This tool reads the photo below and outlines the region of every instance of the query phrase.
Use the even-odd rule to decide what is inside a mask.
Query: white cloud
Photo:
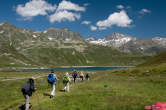
[[[116,8],[121,9],[125,8],[124,7],[123,5],[117,5]]]
[[[89,21],[82,21],[81,25],[82,24],[86,24],[87,25],[92,23]]]
[[[90,29],[93,31],[97,30],[97,27],[92,25],[91,24]]]
[[[23,17],[27,19],[30,19],[35,16],[42,15],[47,15],[47,11],[54,11],[56,9],[56,5],[54,5],[54,6],[50,4],[43,0],[30,0],[30,1],[25,4],[26,5],[20,4],[16,7],[16,12]]]
[[[69,22],[74,21],[76,21],[74,20],[80,19],[81,16],[80,13],[77,12],[85,11],[86,10],[85,7],[80,6],[77,4],[73,3],[69,1],[64,0],[60,3],[59,4],[55,13],[49,16],[49,21],[52,23],[56,21],[58,22],[67,21],[71,21]]]
[[[59,5],[57,9],[57,11],[66,10],[80,11],[85,11],[85,8],[78,5],[69,1],[63,0]]]
[[[139,13],[143,14],[147,13],[151,13],[151,10],[145,9],[141,9]]]
[[[132,22],[132,21],[128,16],[124,10],[123,10],[119,12],[114,12],[114,13],[109,15],[109,16],[106,20],[100,21],[99,20],[96,24],[100,29],[104,29],[110,27],[114,25],[117,25],[119,27],[129,27],[129,26]]]
[[[52,23],[56,21],[59,22],[67,20],[70,21],[75,21],[76,19],[80,19],[81,15],[76,13],[74,13],[64,10],[65,11],[61,11],[57,12],[49,17],[50,22]]]

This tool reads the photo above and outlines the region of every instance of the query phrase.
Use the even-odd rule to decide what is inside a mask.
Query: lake
[[[22,71],[27,72],[39,71],[42,72],[48,72],[52,70],[54,70],[56,72],[61,72],[72,71],[76,70],[77,71],[106,71],[110,70],[119,69],[129,68],[129,66],[123,66],[121,67],[65,67],[51,68],[44,68],[40,69],[36,68],[37,69],[22,69]]]

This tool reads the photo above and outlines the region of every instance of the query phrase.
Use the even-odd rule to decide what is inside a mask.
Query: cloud
[[[116,8],[121,9],[125,8],[124,7],[123,5],[117,5]]]
[[[50,4],[43,0],[32,0],[28,2],[24,5],[23,4],[19,4],[16,8],[16,12],[20,15],[26,19],[30,19],[35,16],[42,15],[47,15],[47,11],[54,11],[56,9],[56,5],[54,5],[54,6]]]
[[[74,20],[80,19],[81,16],[79,12],[84,12],[86,10],[85,7],[80,6],[77,4],[73,3],[69,1],[64,0],[60,3],[59,4],[55,13],[49,16],[49,21],[52,23],[56,21],[58,22],[67,21],[71,21],[69,22],[74,21],[76,21]]]
[[[99,28],[100,29],[105,29],[109,27],[113,27],[111,26],[116,25],[119,27],[129,27],[129,26],[132,22],[132,21],[128,16],[124,10],[123,10],[119,12],[114,12],[114,13],[109,15],[109,16],[106,20],[100,21],[99,20],[96,24]]]
[[[57,11],[60,11],[63,10],[61,11],[66,10],[79,11],[85,11],[85,8],[78,5],[69,1],[63,0],[59,5],[57,9]]]
[[[151,10],[145,9],[141,9],[139,13],[141,14],[150,13],[151,13]]]
[[[59,22],[68,20],[69,21],[75,21],[76,19],[80,19],[81,15],[76,13],[74,13],[64,10],[65,11],[61,11],[57,12],[49,17],[50,22],[52,23],[56,21]]]
[[[97,30],[97,27],[92,25],[91,24],[90,29],[93,31]]]
[[[82,21],[81,25],[82,24],[83,24],[87,25],[92,23],[89,21]]]

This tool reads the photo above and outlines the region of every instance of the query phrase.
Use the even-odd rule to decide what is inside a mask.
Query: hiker
[[[80,77],[83,82],[84,79],[84,75],[82,71],[81,72]]]
[[[75,72],[74,70],[72,77],[73,75],[74,80],[74,84],[76,82],[77,74],[76,70]]]
[[[52,72],[48,75],[48,83],[51,85],[52,89],[50,96],[50,98],[53,98],[55,95],[56,84],[57,78],[55,73],[54,75],[54,71],[50,71]]]
[[[24,105],[25,110],[29,110],[30,106],[30,96],[32,96],[32,93],[35,92],[34,82],[34,78],[33,77],[29,79],[28,82],[27,81],[24,85],[23,83],[21,90],[25,99],[25,107]]]
[[[71,80],[69,76],[69,73],[67,71],[63,78],[64,90],[65,91],[69,92],[70,90],[69,89],[70,85],[69,84]]]
[[[86,76],[86,80],[89,80],[90,78],[89,74],[87,72]]]

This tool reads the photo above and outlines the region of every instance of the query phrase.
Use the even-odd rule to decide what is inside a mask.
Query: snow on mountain
[[[136,40],[136,38],[130,36],[117,33],[113,33],[112,35],[108,36],[104,37],[106,38],[100,39],[96,39],[91,37],[86,39],[86,41],[90,43],[95,44],[106,46],[120,47],[121,46],[132,40]]]
[[[166,51],[166,38],[159,37],[149,38],[136,38],[131,36],[118,33],[113,33],[112,35],[106,36],[107,37],[100,39],[102,38],[96,39],[98,38],[93,38],[91,37],[84,40],[92,44],[107,46],[115,48],[123,52],[139,53],[156,54],[157,54],[161,52]]]
[[[166,38],[160,37],[155,37],[153,38],[152,39],[152,40],[162,46],[166,46]]]

